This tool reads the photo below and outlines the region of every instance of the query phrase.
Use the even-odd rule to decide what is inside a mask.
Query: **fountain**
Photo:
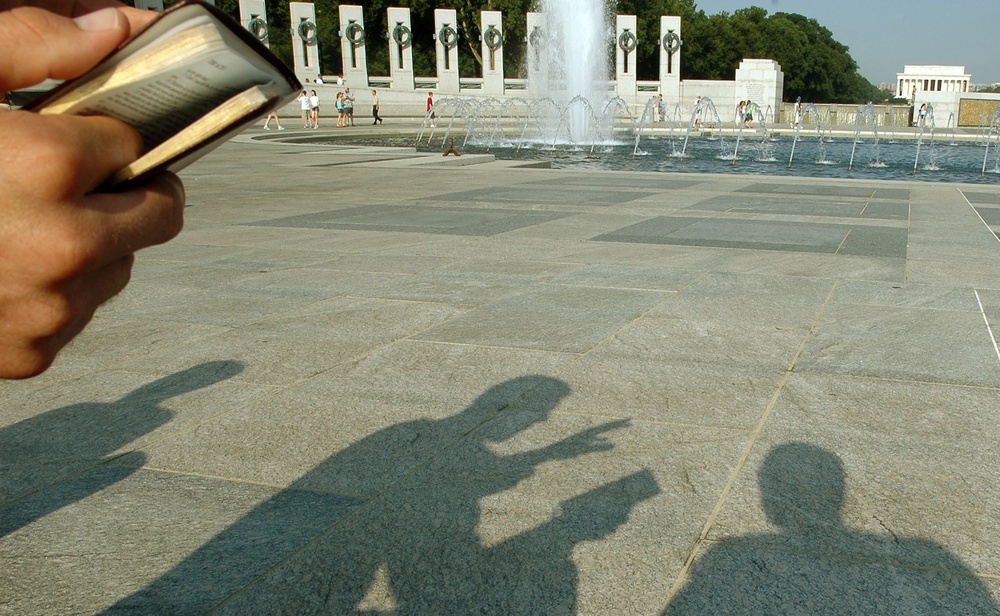
[[[934,127],[934,119],[933,106],[928,104],[927,115],[920,117],[919,126],[920,129],[917,141],[916,152],[913,169],[914,176],[917,172],[922,144],[925,131],[930,125],[931,142],[933,145]]]
[[[858,144],[861,143],[861,131],[870,124],[873,136],[873,149],[874,157],[868,165],[874,167],[885,166],[880,157],[878,126],[878,119],[872,102],[868,102],[862,110],[858,112],[855,125],[855,135],[848,169],[853,170],[856,149]]]
[[[597,116],[591,106],[595,103],[603,107],[607,94],[608,65],[607,60],[607,43],[609,35],[606,23],[606,10],[604,0],[541,0],[541,11],[547,15],[547,29],[545,50],[548,55],[549,83],[543,86],[543,91],[550,92],[554,98],[568,103],[569,114],[561,114],[560,122],[565,123],[571,142],[578,144],[593,140]]]
[[[617,97],[609,86],[608,51],[614,40],[604,0],[539,0],[546,25],[535,30],[546,69],[537,71],[547,83],[527,87],[537,94],[511,97],[453,96],[439,98],[432,109],[437,121],[432,127],[429,112],[418,134],[417,145],[435,146],[439,137],[442,150],[453,138],[462,137],[462,148],[489,152],[500,158],[542,159],[554,167],[580,167],[644,171],[662,170],[826,177],[859,177],[953,181],[1000,180],[1000,113],[990,119],[983,115],[978,134],[968,131],[959,138],[953,112],[948,121],[953,146],[942,155],[936,144],[933,108],[917,132],[894,129],[895,119],[881,116],[872,102],[858,108],[852,119],[853,129],[837,130],[833,109],[822,115],[814,104],[804,105],[801,122],[789,132],[775,129],[776,110],[750,103],[753,124],[723,122],[716,105],[709,97],[699,97],[692,107],[674,99],[666,109],[655,94],[640,102]],[[836,113],[842,122],[851,116],[850,108],[842,105]],[[806,139],[802,127],[815,125],[816,140]],[[867,165],[854,164],[866,152],[870,152]],[[787,165],[777,163],[787,155]],[[803,158],[815,164],[796,162]]]
[[[996,173],[1000,173],[1000,108],[993,115],[990,124],[990,129],[985,141],[985,151],[982,169],[982,176],[985,176],[989,157],[989,152],[990,142],[995,134],[999,145],[995,148],[996,154],[996,163],[993,170]]]

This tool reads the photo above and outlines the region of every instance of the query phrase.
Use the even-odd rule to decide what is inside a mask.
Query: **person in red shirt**
[[[430,119],[430,126],[433,127],[435,126],[435,114],[433,110],[434,103],[433,98],[433,92],[429,92],[428,97],[426,103],[426,111]]]

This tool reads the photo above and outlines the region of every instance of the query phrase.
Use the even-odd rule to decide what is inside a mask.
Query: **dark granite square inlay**
[[[977,207],[976,210],[982,219],[989,225],[1000,225],[1000,208],[982,207]]]
[[[902,258],[906,250],[906,230],[894,228],[796,222],[657,217],[592,238],[599,241],[736,248]]]
[[[891,199],[902,200],[908,200],[910,194],[908,189],[892,189],[880,188],[876,189],[857,186],[771,183],[756,183],[740,189],[734,192],[745,193],[788,194],[801,195],[834,196],[843,197]]]
[[[350,208],[248,223],[245,226],[265,226],[322,229],[410,232],[478,236],[490,236],[573,215],[566,212],[545,212],[479,208],[448,208],[409,206],[376,205]]]
[[[796,197],[785,195],[771,195],[723,194],[689,206],[685,209],[692,210],[787,215],[788,216],[815,216],[849,218],[866,218],[892,220],[906,220],[908,216],[908,203],[893,201],[869,201],[865,199],[841,198]]]
[[[517,187],[482,189],[450,193],[423,199],[427,201],[437,201],[492,204],[538,203],[571,206],[611,206],[655,195],[656,193],[613,190],[603,190],[591,188],[565,188],[527,187]]]
[[[1000,205],[1000,193],[969,191],[962,191],[964,195],[970,203],[976,204],[995,205]]]
[[[541,186],[587,186],[610,187],[663,191],[684,189],[702,183],[702,180],[696,180],[669,178],[643,177],[604,174],[596,175],[584,175],[575,174],[571,176],[535,182],[531,184]]]

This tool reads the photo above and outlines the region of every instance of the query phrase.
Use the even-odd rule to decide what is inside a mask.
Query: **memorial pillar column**
[[[413,34],[411,28],[411,16],[409,8],[389,7],[387,11],[389,34],[388,38],[391,84],[393,90],[413,91],[415,87],[412,48]]]
[[[458,59],[458,46],[459,40],[457,14],[455,9],[435,9],[435,41],[437,76],[437,90],[442,94],[459,94],[460,86]]]
[[[637,18],[633,15],[616,15],[616,34],[615,38],[616,60],[616,75],[615,90],[617,95],[631,102],[636,102],[637,94],[636,60],[637,36]]]
[[[267,21],[266,5],[264,0],[240,0],[239,4],[240,18],[240,23],[246,29],[266,46],[269,46],[269,27]]]
[[[289,5],[291,32],[291,41],[293,50],[294,72],[301,82],[314,82],[320,73],[318,45],[318,29],[316,25],[315,8],[314,3],[290,2]]]
[[[527,32],[526,39],[528,45],[527,60],[527,90],[530,97],[535,98],[542,98],[548,95],[548,69],[549,65],[548,52],[549,34],[547,30],[547,21],[545,13],[529,12],[526,17]]]
[[[502,25],[502,13],[498,11],[481,11],[481,30],[482,34],[481,49],[481,55],[483,63],[482,75],[483,81],[482,93],[491,96],[503,96],[505,91],[503,63],[503,51],[504,39]]]
[[[366,52],[366,34],[362,6],[341,4],[338,11],[343,72],[343,77],[348,86],[352,87],[359,93],[369,88]]]

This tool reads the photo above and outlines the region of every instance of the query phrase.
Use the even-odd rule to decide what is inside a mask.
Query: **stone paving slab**
[[[324,144],[325,131],[251,129],[183,172],[188,192],[185,230],[175,241],[140,253],[129,289],[105,307],[46,375],[0,385],[0,614],[108,613],[333,614],[657,614],[866,613],[1000,614],[1000,347],[1000,245],[993,224],[1000,186],[549,169],[481,156],[456,159],[413,149]]]

